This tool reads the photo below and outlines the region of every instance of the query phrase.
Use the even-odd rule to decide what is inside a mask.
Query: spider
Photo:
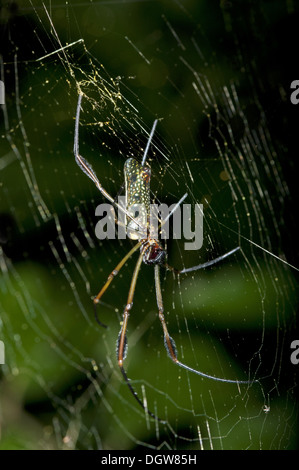
[[[213,260],[186,269],[178,270],[170,266],[165,262],[166,252],[158,240],[150,237],[149,228],[147,222],[150,200],[150,182],[151,170],[146,161],[147,154],[153,137],[157,121],[154,122],[144,153],[141,164],[136,160],[132,158],[127,159],[124,166],[126,189],[126,209],[118,204],[107,192],[102,186],[90,164],[79,154],[79,128],[82,93],[79,94],[76,112],[74,142],[74,154],[76,162],[84,173],[92,180],[103,196],[127,216],[127,226],[140,226],[140,217],[138,222],[132,215],[130,209],[136,202],[143,203],[148,213],[140,214],[144,224],[141,231],[143,235],[135,245],[124,257],[110,274],[106,282],[98,294],[93,300],[95,308],[99,302],[106,290],[130,257],[139,250],[139,256],[132,277],[126,305],[123,312],[123,319],[116,344],[116,353],[119,368],[129,389],[141,407],[153,418],[161,420],[154,415],[141,400],[130,382],[123,365],[127,354],[127,328],[138,276],[142,263],[154,266],[154,273],[156,298],[159,316],[163,331],[165,348],[171,360],[178,366],[203,377],[225,383],[249,384],[253,381],[234,380],[216,377],[197,370],[183,363],[178,359],[175,341],[169,334],[164,315],[163,303],[160,280],[160,265],[180,275],[206,268],[223,260],[237,251],[239,246]],[[170,215],[187,195],[187,193],[175,206]],[[107,327],[103,323],[99,321],[102,326]]]

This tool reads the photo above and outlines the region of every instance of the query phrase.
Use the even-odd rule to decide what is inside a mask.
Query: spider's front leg
[[[166,324],[164,313],[164,309],[161,290],[160,275],[159,265],[157,264],[155,267],[155,280],[156,296],[159,315],[160,320],[162,325],[164,337],[164,344],[168,354],[174,363],[178,363],[176,347],[175,343],[173,339],[169,334]]]
[[[126,335],[128,322],[130,314],[130,311],[133,305],[133,299],[137,280],[140,269],[143,260],[143,256],[142,252],[139,256],[132,278],[129,292],[127,302],[123,314],[123,319],[120,331],[118,337],[116,347],[116,353],[117,357],[118,365],[126,383],[129,389],[136,400],[148,415],[162,423],[165,423],[165,421],[161,420],[153,413],[146,406],[139,397],[137,393],[131,384],[129,379],[123,366],[123,363],[126,357],[127,353],[127,339]]]
[[[120,332],[118,337],[117,344],[117,358],[119,367],[122,369],[124,360],[126,356],[127,348],[127,343],[126,334],[128,321],[129,317],[129,313],[133,305],[133,300],[138,276],[142,262],[143,256],[144,255],[140,254],[134,270],[132,278],[129,292],[127,302],[123,314],[123,319]]]
[[[107,326],[100,321],[98,317],[97,310],[97,306],[100,301],[101,298],[110,285],[112,281],[118,274],[121,269],[129,258],[140,248],[141,242],[139,242],[130,250],[109,275],[106,282],[96,297],[94,297],[93,301],[95,313],[95,316],[97,321],[101,326],[106,328]]]
[[[132,307],[133,303],[126,305],[123,315],[123,320],[120,332],[117,341],[116,351],[117,355],[118,364],[121,369],[123,368],[123,361],[125,360],[127,353],[127,339],[126,335],[127,327],[129,316],[129,312]]]
[[[164,310],[161,290],[159,265],[155,265],[155,282],[157,303],[159,314],[159,318],[161,322],[163,330],[164,338],[164,344],[168,354],[172,361],[177,365],[189,371],[206,378],[221,382],[241,384],[250,384],[256,382],[256,380],[251,381],[235,380],[221,378],[204,373],[198,370],[194,369],[183,363],[178,360],[176,347],[175,342],[169,334],[166,323],[164,315]]]

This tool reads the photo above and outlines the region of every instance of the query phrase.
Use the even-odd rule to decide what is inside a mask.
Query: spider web
[[[290,344],[296,337],[297,284],[294,189],[290,175],[294,172],[291,109],[287,94],[290,82],[295,78],[284,57],[280,31],[288,31],[297,16],[292,2],[253,2],[219,2],[212,7],[209,2],[95,2],[41,3],[33,1],[15,3],[1,9],[1,77],[5,84],[6,100],[1,119],[1,202],[0,237],[1,292],[0,337],[5,347],[5,364],[1,366],[1,447],[51,449],[265,449],[296,448],[297,427],[296,368],[290,361]],[[95,207],[105,200],[76,164],[73,156],[74,120],[79,91],[83,93],[80,127],[80,153],[93,167],[102,185],[112,195],[123,194],[123,164],[130,155],[140,161],[154,120],[159,119],[149,155],[152,171],[152,200],[174,204],[187,192],[189,204],[204,204],[204,243],[200,251],[184,251],[184,240],[167,241],[168,263],[179,269],[213,259],[240,245],[241,250],[212,268],[178,277],[162,269],[162,291],[168,328],[177,345],[179,359],[197,370],[223,378],[259,381],[248,385],[221,383],[202,378],[176,367],[166,354],[156,305],[153,267],[143,266],[138,281],[128,328],[128,352],[125,364],[127,374],[141,399],[166,425],[150,418],[134,400],[118,369],[115,353],[117,338],[135,261],[130,259],[105,294],[97,312],[109,329],[103,329],[95,321],[92,302],[112,270],[133,245],[129,240],[98,240],[95,235]]]

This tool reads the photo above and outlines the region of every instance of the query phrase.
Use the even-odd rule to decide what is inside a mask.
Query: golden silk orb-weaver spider
[[[116,352],[118,364],[125,381],[134,397],[144,410],[152,417],[162,421],[153,414],[142,401],[131,384],[123,365],[128,350],[126,333],[138,276],[142,263],[154,266],[155,291],[159,317],[163,331],[165,348],[170,358],[176,365],[200,376],[220,382],[242,384],[249,384],[255,381],[234,380],[216,377],[197,370],[183,363],[178,359],[175,342],[169,334],[164,315],[164,311],[160,280],[160,265],[178,274],[191,272],[206,268],[223,260],[237,251],[238,247],[212,260],[186,269],[178,270],[165,263],[166,253],[158,239],[151,238],[148,223],[148,217],[150,201],[150,182],[151,172],[150,168],[146,163],[146,158],[154,133],[157,122],[157,119],[154,123],[144,153],[141,164],[133,158],[126,159],[124,167],[126,190],[126,208],[119,205],[102,186],[90,164],[79,154],[79,125],[82,96],[80,92],[77,105],[74,140],[74,154],[76,162],[84,173],[92,180],[103,196],[126,215],[127,221],[127,227],[133,229],[137,226],[141,227],[139,240],[135,245],[118,264],[108,277],[106,282],[93,301],[96,306],[116,275],[132,255],[139,250],[139,256],[132,277],[126,305],[124,309],[122,322],[116,345]],[[137,221],[132,215],[131,208],[138,203],[145,209],[138,215]],[[186,193],[169,215],[170,216],[187,195]],[[100,322],[103,327],[107,326]]]

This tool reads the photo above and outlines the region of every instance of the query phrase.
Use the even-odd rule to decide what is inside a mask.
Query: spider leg
[[[118,205],[111,196],[106,191],[102,186],[99,181],[94,171],[91,166],[79,153],[79,128],[80,116],[81,104],[83,95],[80,93],[78,97],[78,100],[76,112],[75,130],[74,139],[74,146],[73,151],[75,158],[76,162],[81,169],[94,183],[103,195],[112,203]]]
[[[144,153],[141,165],[144,167],[147,156],[148,151],[153,137],[158,120],[156,119],[153,124],[152,129],[149,136],[146,147]]]
[[[108,288],[114,277],[116,277],[120,270],[131,256],[132,256],[135,251],[137,251],[141,244],[141,242],[139,242],[130,250],[118,264],[115,268],[109,275],[106,282],[98,294],[93,300],[95,312],[95,316],[98,323],[103,327],[107,328],[107,325],[103,324],[99,319],[97,313],[96,307],[100,300],[103,295]]]
[[[206,262],[189,268],[181,269],[183,270],[178,270],[167,264],[165,264],[165,267],[169,270],[173,271],[176,274],[183,274],[194,271],[200,270],[215,264],[223,260],[229,256],[233,254],[241,248],[238,246],[230,251],[212,260],[210,260]]]
[[[173,339],[169,334],[166,323],[164,315],[164,310],[161,289],[160,276],[159,265],[155,265],[155,282],[157,303],[159,314],[159,318],[161,322],[163,330],[164,338],[164,344],[168,354],[171,360],[177,365],[189,371],[206,378],[221,382],[241,384],[250,384],[257,381],[252,381],[234,380],[221,378],[207,374],[192,368],[179,361],[177,357],[177,352],[175,343]]]
[[[123,314],[123,320],[120,332],[118,337],[116,350],[118,363],[120,370],[129,389],[136,400],[143,409],[148,415],[162,423],[166,423],[160,419],[146,407],[138,395],[131,383],[129,379],[123,366],[123,362],[125,359],[127,351],[127,341],[126,334],[128,321],[130,313],[129,313],[133,305],[133,299],[137,280],[140,269],[143,259],[143,254],[140,254],[132,277],[130,288],[127,301]]]
[[[128,217],[137,224],[138,227],[144,230],[126,209],[116,202],[110,195],[102,186],[93,169],[86,159],[82,157],[79,153],[79,129],[80,115],[81,105],[83,94],[79,93],[77,106],[76,113],[75,125],[74,142],[73,152],[75,157],[76,162],[81,169],[94,183],[103,196],[108,200]]]

